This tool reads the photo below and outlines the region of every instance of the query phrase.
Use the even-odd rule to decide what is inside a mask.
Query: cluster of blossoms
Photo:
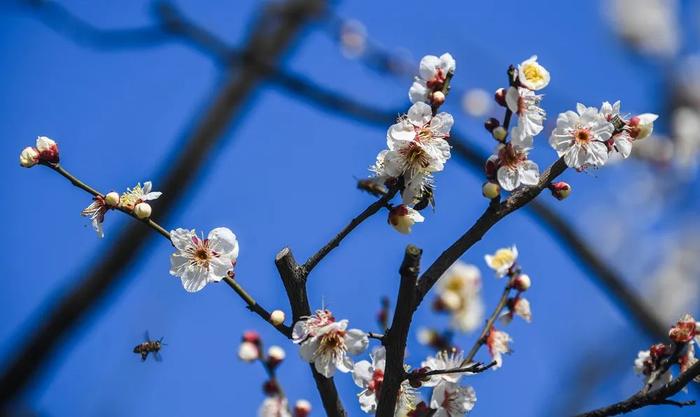
[[[303,359],[314,364],[316,371],[327,378],[331,378],[337,370],[344,373],[351,372],[353,368],[353,362],[349,355],[358,355],[367,349],[369,343],[368,334],[358,329],[347,329],[348,320],[336,321],[330,310],[319,310],[314,314],[296,322],[293,328],[292,338],[293,342],[300,345],[300,353]]]
[[[387,148],[378,154],[375,164],[370,169],[374,174],[373,181],[381,186],[390,186],[401,185],[402,204],[394,207],[390,210],[388,221],[397,231],[405,234],[410,233],[413,224],[425,221],[419,211],[432,202],[434,185],[433,174],[443,170],[446,162],[451,157],[448,140],[454,120],[450,114],[436,111],[444,103],[449,87],[449,83],[456,67],[455,61],[449,53],[439,57],[428,55],[421,60],[419,74],[408,93],[413,104],[405,115],[389,128],[387,134]]]
[[[460,332],[469,332],[474,330],[482,324],[485,310],[483,301],[481,297],[481,273],[476,266],[457,261],[441,276],[437,283],[437,296],[433,304],[433,310],[450,314],[451,319],[450,324],[451,329]]]
[[[132,213],[138,218],[143,220],[151,217],[152,209],[148,201],[154,200],[160,197],[162,193],[152,191],[152,182],[146,181],[143,186],[139,183],[132,188],[127,188],[127,191],[120,195],[116,192],[112,191],[103,196],[99,195],[95,196],[92,203],[81,212],[82,215],[91,219],[93,227],[100,237],[104,237],[103,224],[105,216],[108,210],[117,209]]]
[[[700,343],[700,324],[689,314],[684,314],[669,331],[670,344],[658,343],[653,345],[647,350],[639,352],[634,364],[636,373],[644,376],[647,389],[656,389],[671,381],[674,377],[670,368],[674,365],[679,365],[680,371],[684,372],[698,361],[695,355],[695,344]],[[700,383],[700,377],[696,377],[694,381]]]
[[[282,390],[276,377],[276,371],[280,364],[284,361],[286,354],[282,347],[276,346],[271,346],[267,351],[266,355],[263,354],[263,344],[260,335],[254,331],[246,331],[243,335],[241,343],[239,346],[238,355],[240,359],[246,362],[251,363],[259,361],[263,366],[268,374],[268,378],[263,385],[263,391],[266,396],[258,411],[258,417],[308,417],[311,411],[311,404],[306,400],[301,399],[297,401],[294,408],[290,410],[287,398]]]
[[[36,147],[27,147],[21,151],[19,158],[20,165],[25,168],[29,168],[40,163],[51,164],[57,164],[59,161],[59,151],[56,142],[45,136],[39,136],[36,140]]]
[[[508,288],[516,291],[515,295],[507,300],[505,310],[500,317],[501,323],[505,325],[510,323],[516,315],[529,323],[532,318],[530,303],[522,294],[530,288],[531,280],[529,276],[523,273],[517,262],[518,252],[516,246],[510,248],[501,248],[492,255],[486,255],[485,260],[487,264],[495,273],[498,278],[508,277]],[[502,364],[502,355],[511,352],[510,345],[513,341],[505,331],[496,330],[493,326],[487,333],[486,345],[493,359],[496,363],[493,369],[499,368]]]

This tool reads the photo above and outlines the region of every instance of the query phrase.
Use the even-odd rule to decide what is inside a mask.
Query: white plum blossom
[[[538,184],[540,176],[538,164],[528,159],[528,148],[523,148],[510,144],[500,145],[495,156],[497,157],[498,169],[496,173],[496,177],[501,188],[507,191],[512,191],[522,185],[534,186]]]
[[[550,136],[549,143],[557,152],[560,157],[564,156],[564,161],[569,167],[581,170],[591,166],[603,166],[608,158],[608,150],[605,142],[610,139],[614,129],[613,125],[609,122],[593,107],[587,107],[579,103],[577,107],[577,112],[569,111],[559,114],[556,127]]]
[[[456,61],[448,52],[439,57],[432,55],[425,56],[421,59],[419,69],[419,77],[416,77],[409,91],[409,97],[412,103],[422,102],[431,104],[433,92],[442,89],[448,74],[454,72],[456,68]]]
[[[466,332],[472,331],[482,324],[485,309],[481,294],[481,275],[479,270],[476,266],[457,261],[438,279],[438,302],[448,310],[451,315],[450,327],[457,331]]]
[[[645,381],[645,385],[651,383],[650,389],[653,390],[661,387],[673,379],[673,373],[668,369],[663,375],[657,376],[658,370],[655,369],[654,360],[649,349],[644,351],[639,351],[638,356],[635,360],[634,365],[635,372],[646,377]]]
[[[100,238],[104,238],[103,224],[105,215],[109,208],[105,200],[102,196],[97,196],[93,198],[93,202],[81,212],[81,215],[90,218],[94,229]]]
[[[430,407],[437,410],[432,417],[461,417],[473,409],[477,400],[475,390],[470,386],[460,386],[454,383],[448,382],[442,382],[433,389],[430,405]]]
[[[357,362],[354,366],[352,374],[353,380],[357,386],[363,389],[358,395],[358,399],[362,410],[367,413],[376,413],[377,399],[384,377],[384,372],[386,360],[386,353],[384,347],[379,347],[374,349],[371,355],[371,362],[364,360]]]
[[[388,222],[394,229],[403,234],[410,234],[412,230],[412,226],[416,223],[424,222],[424,218],[417,210],[402,204],[391,209],[388,218]]]
[[[463,352],[454,349],[451,351],[440,351],[433,357],[429,357],[421,363],[421,367],[430,369],[431,370],[443,370],[460,368],[467,365],[463,363],[464,356]],[[422,385],[426,387],[433,387],[443,382],[457,383],[465,373],[463,372],[456,372],[458,373],[446,374],[440,374],[431,376],[428,381],[424,382]]]
[[[202,289],[208,283],[221,281],[232,270],[238,256],[239,248],[235,234],[229,228],[221,227],[212,230],[206,238],[197,236],[196,231],[179,228],[170,232],[172,242],[177,251],[171,255],[171,265],[170,274],[181,278],[184,289],[189,292],[196,292]]]
[[[509,301],[508,307],[508,311],[503,314],[500,319],[502,323],[507,324],[511,322],[515,316],[519,316],[527,322],[531,322],[532,316],[530,304],[528,300],[518,295],[517,297]]]
[[[321,310],[316,314],[299,321],[294,325],[292,338],[295,343],[300,344],[300,352],[303,359],[314,364],[316,371],[328,378],[332,377],[336,370],[346,373],[353,371],[353,362],[348,355],[356,355],[366,350],[369,342],[367,334],[359,329],[353,329],[347,330],[348,320],[335,321],[332,315],[326,310]]]
[[[510,343],[512,343],[511,337],[505,332],[496,330],[495,328],[492,328],[489,333],[486,342],[487,347],[489,352],[496,364],[492,369],[496,369],[502,367],[502,355],[510,353]]]
[[[263,402],[258,411],[258,417],[292,417],[292,415],[288,408],[288,402],[286,398],[282,396],[278,395],[273,395],[265,398]]]
[[[527,89],[535,91],[545,88],[550,83],[550,74],[544,67],[537,62],[537,56],[533,55],[528,59],[519,64],[517,68],[518,72],[518,80],[520,84]]]
[[[628,129],[621,129],[620,131],[614,134],[608,142],[609,146],[622,156],[622,158],[627,158],[631,154],[632,148],[632,143],[633,139],[630,135]],[[600,109],[600,113],[603,118],[614,125],[615,122],[624,123],[626,122],[620,113],[621,104],[619,100],[612,104],[607,101],[603,102]]]
[[[506,102],[508,107],[518,118],[517,126],[511,130],[511,143],[522,148],[531,148],[533,145],[533,137],[542,131],[546,113],[540,106],[542,95],[539,95],[528,89],[524,88],[510,87],[506,94]]]
[[[484,258],[488,266],[495,271],[498,277],[502,277],[509,273],[511,269],[516,263],[518,255],[517,247],[514,245],[510,248],[503,248],[499,249],[492,255],[487,254]]]
[[[398,177],[403,174],[413,175],[417,173],[429,173],[442,171],[446,162],[450,157],[450,146],[445,139],[449,137],[449,133],[454,121],[450,114],[442,112],[433,117],[431,107],[425,103],[419,102],[412,105],[405,117],[400,118],[398,122],[389,128],[387,134],[387,143],[389,151],[385,153],[382,164],[384,173],[392,177]]]
[[[141,203],[159,198],[163,194],[160,192],[156,192],[152,191],[152,185],[151,181],[146,181],[143,186],[139,183],[131,189],[127,187],[127,191],[120,196],[120,206],[126,209],[133,210],[135,206]]]

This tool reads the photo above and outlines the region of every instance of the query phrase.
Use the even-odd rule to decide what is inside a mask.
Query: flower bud
[[[49,138],[44,136],[39,136],[36,141],[36,148],[39,153],[39,158],[42,162],[57,163],[59,162],[59,153],[58,148],[56,142]]]
[[[489,132],[493,132],[494,129],[500,126],[500,122],[496,119],[492,117],[488,119],[485,121],[484,126]]]
[[[240,344],[238,352],[238,357],[242,360],[246,362],[253,362],[259,358],[260,354],[258,347],[254,344],[250,342],[245,341]]]
[[[497,183],[489,181],[488,181],[483,184],[482,188],[482,192],[483,196],[489,199],[493,199],[499,197],[500,195],[500,187]]]
[[[147,203],[142,203],[137,204],[134,208],[133,212],[136,216],[138,218],[143,220],[148,218],[151,216],[152,210],[151,206]]]
[[[278,384],[275,379],[271,379],[266,381],[263,385],[263,392],[269,396],[274,396],[280,394],[281,390]]]
[[[285,318],[285,313],[281,310],[274,310],[270,315],[270,319],[271,323],[275,326],[278,326],[284,322]]]
[[[572,189],[570,185],[565,182],[561,181],[559,182],[550,184],[549,188],[553,196],[558,200],[563,200],[570,195]]]
[[[637,116],[634,116],[629,120],[628,125],[628,129],[630,136],[636,140],[642,140],[650,136],[653,131],[653,125],[654,121],[658,118],[658,115],[649,113],[645,113]]]
[[[271,346],[268,350],[267,354],[268,358],[268,362],[272,367],[276,366],[284,360],[286,356],[284,349],[279,346]]]
[[[493,138],[500,142],[504,141],[507,135],[507,133],[506,129],[501,126],[500,126],[494,129],[491,133],[492,133]]]
[[[432,93],[432,99],[431,101],[433,106],[438,106],[442,105],[445,101],[446,97],[444,93],[441,91],[436,91]]]
[[[39,152],[35,149],[31,147],[25,147],[20,154],[19,160],[22,167],[29,168],[35,166],[39,161]]]
[[[496,178],[499,165],[499,159],[497,155],[491,155],[485,163],[484,168],[485,174],[487,179],[491,180]]]
[[[401,205],[394,207],[390,210],[388,218],[388,223],[392,225],[396,230],[403,234],[407,234],[411,233],[413,225],[417,222],[423,222],[424,218],[420,213],[412,208],[405,205]]]
[[[498,104],[503,107],[506,107],[506,99],[505,101],[506,94],[506,90],[503,88],[499,88],[495,93],[494,98],[497,104]]]
[[[116,192],[113,191],[107,194],[106,193],[104,200],[107,206],[111,207],[115,207],[119,204],[120,200],[120,195]]]
[[[260,336],[256,331],[250,330],[249,331],[245,331],[242,338],[243,341],[249,342],[257,345],[260,344]]]
[[[529,289],[531,285],[531,281],[530,277],[526,274],[517,274],[513,279],[512,283],[512,287],[519,291],[525,291]]]
[[[308,417],[310,414],[312,407],[310,402],[306,400],[301,399],[296,402],[294,409],[294,417]]]

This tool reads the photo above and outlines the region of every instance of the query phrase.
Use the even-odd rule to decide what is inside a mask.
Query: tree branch
[[[577,415],[576,417],[607,417],[629,412],[640,408],[652,405],[672,405],[680,407],[686,406],[695,405],[695,401],[690,401],[680,402],[668,399],[679,392],[696,377],[700,376],[700,360],[683,373],[669,383],[655,390],[645,393],[640,392],[631,397],[626,400],[604,407]]]
[[[293,317],[291,323],[295,323],[303,317],[311,315],[311,311],[308,299],[306,287],[306,279],[302,267],[298,265],[290,249],[285,247],[275,256],[275,263],[284,285],[291,308]],[[310,367],[325,410],[328,417],[344,417],[347,415],[338,394],[333,378],[327,378],[316,371],[313,362]]]
[[[407,377],[404,367],[404,358],[408,333],[412,321],[416,292],[416,283],[419,273],[422,250],[410,244],[406,249],[400,269],[401,280],[392,323],[385,336],[383,343],[386,349],[386,361],[384,376],[379,395],[379,401],[376,413],[376,417],[393,417],[401,384]]]
[[[464,366],[471,363],[479,350],[486,342],[489,334],[495,322],[498,318],[501,312],[506,305],[512,288],[511,287],[509,282],[504,289],[498,303],[493,312],[488,319],[481,332],[479,337],[474,344],[463,361],[461,366]]]

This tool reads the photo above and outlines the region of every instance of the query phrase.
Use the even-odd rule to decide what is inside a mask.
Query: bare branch
[[[486,365],[479,362],[466,366],[456,368],[432,370],[425,372],[412,372],[406,375],[406,379],[413,380],[421,380],[428,377],[436,375],[440,375],[464,373],[472,373],[472,374],[484,372],[497,364],[496,360]]]
[[[479,350],[486,342],[488,336],[492,329],[495,322],[506,305],[511,291],[512,290],[509,282],[504,289],[497,305],[484,326],[478,339],[477,339],[465,358],[462,363],[463,366],[469,363],[471,363]]]
[[[640,392],[631,397],[626,400],[601,408],[577,415],[576,417],[607,417],[629,412],[640,408],[652,405],[671,405],[681,407],[695,405],[695,401],[688,401],[680,402],[668,399],[679,392],[696,377],[700,376],[700,360],[692,366],[679,376],[669,383],[655,390],[644,393]]]
[[[404,357],[408,333],[413,317],[416,290],[416,283],[419,272],[422,250],[410,244],[406,249],[400,269],[401,280],[392,323],[383,341],[386,351],[386,361],[384,377],[379,395],[380,400],[376,412],[376,417],[393,417],[397,398],[402,381],[406,379],[407,375],[404,369]]]

